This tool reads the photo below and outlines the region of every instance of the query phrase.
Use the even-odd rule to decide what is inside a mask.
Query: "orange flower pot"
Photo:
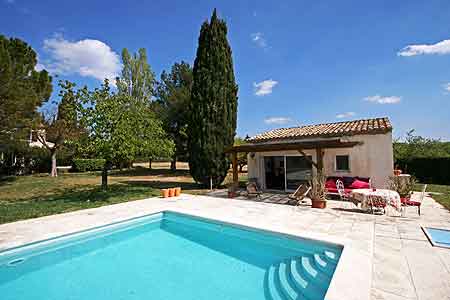
[[[312,200],[312,208],[317,208],[322,209],[326,208],[326,200]]]
[[[174,188],[170,188],[169,191],[169,197],[173,197],[175,194],[175,189]]]
[[[164,198],[168,198],[169,196],[169,190],[167,189],[161,189],[161,196]]]
[[[181,192],[181,187],[176,187],[175,190],[175,196],[180,196]]]

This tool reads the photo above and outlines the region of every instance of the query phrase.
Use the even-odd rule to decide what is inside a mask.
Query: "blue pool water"
[[[189,300],[232,299],[264,299],[268,300],[305,299],[311,300],[323,299],[327,290],[343,248],[336,245],[291,237],[222,223],[175,213],[165,212],[59,238],[18,248],[0,253],[0,300],[68,300],[72,299],[101,300],[137,300],[147,299],[152,300],[185,299]]]
[[[450,248],[450,230],[441,229],[435,228],[427,228],[429,227],[425,228],[427,235],[431,241],[432,241],[433,245],[443,247]]]

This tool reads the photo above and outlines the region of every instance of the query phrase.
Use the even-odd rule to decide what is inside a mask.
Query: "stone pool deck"
[[[9,248],[61,235],[164,210],[170,210],[273,231],[345,244],[344,251],[332,282],[326,299],[370,299],[374,300],[395,299],[450,299],[450,249],[432,247],[422,231],[421,226],[441,227],[450,229],[450,213],[432,199],[425,198],[422,207],[422,216],[418,217],[416,208],[409,208],[406,217],[394,217],[365,214],[357,211],[338,201],[329,201],[329,208],[322,210],[312,209],[307,206],[291,206],[250,201],[235,200],[206,196],[196,196],[183,194],[179,197],[166,199],[153,198],[35,219],[0,225],[0,251]]]

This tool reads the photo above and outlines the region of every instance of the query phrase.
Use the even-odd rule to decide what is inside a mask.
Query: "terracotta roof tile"
[[[276,140],[293,139],[301,139],[317,137],[335,137],[356,135],[365,134],[383,134],[392,131],[392,127],[388,117],[380,118],[357,120],[341,122],[311,125],[297,127],[276,129],[259,134],[248,139],[249,142],[263,142]]]

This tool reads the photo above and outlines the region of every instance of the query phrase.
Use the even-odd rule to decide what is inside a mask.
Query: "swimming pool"
[[[446,229],[433,228],[429,227],[423,227],[423,229],[426,235],[434,247],[435,246],[447,248],[450,248],[450,230]]]
[[[171,212],[163,212],[37,243],[1,252],[0,257],[0,294],[2,300],[107,299],[113,300],[124,299],[193,299],[264,299],[268,300],[305,299],[312,300],[324,298],[342,251],[342,246],[273,233]]]

